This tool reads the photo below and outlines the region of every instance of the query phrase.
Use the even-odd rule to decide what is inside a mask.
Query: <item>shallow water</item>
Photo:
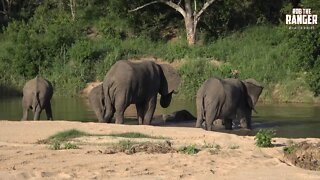
[[[253,127],[255,131],[264,128],[272,128],[276,130],[278,137],[289,137],[293,138],[304,137],[315,137],[320,138],[320,105],[304,104],[257,104],[256,109],[259,114],[253,113]],[[55,97],[52,99],[53,118],[57,120],[67,120],[89,122],[93,122],[97,121],[95,116],[88,103],[87,98]],[[22,114],[21,101],[22,97],[14,97],[12,98],[4,98],[0,99],[0,120],[21,120]],[[169,107],[170,108],[163,109],[158,105],[155,113],[156,115],[163,114],[168,114],[178,110],[185,109],[192,113],[195,117],[196,113],[195,101],[190,100],[180,100],[174,99]],[[136,112],[133,105],[127,109],[125,114],[126,118],[125,124],[137,124],[136,118]],[[167,123],[166,126],[183,126],[192,127],[195,125],[195,121],[188,122],[174,123]],[[164,123],[160,121],[153,121],[152,125],[164,125]],[[41,115],[42,120],[46,118],[44,111]],[[32,118],[32,113],[30,111],[29,118]]]

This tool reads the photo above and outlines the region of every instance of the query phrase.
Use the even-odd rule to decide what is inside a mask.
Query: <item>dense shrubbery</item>
[[[57,94],[75,95],[84,87],[85,83],[96,80],[102,80],[108,70],[117,60],[153,56],[170,62],[184,58],[185,62],[178,70],[182,77],[181,94],[185,97],[194,97],[196,91],[203,81],[212,76],[231,77],[231,70],[238,70],[240,78],[246,78],[253,77],[264,84],[266,88],[261,98],[267,99],[271,98],[273,88],[278,84],[289,84],[282,89],[290,90],[284,99],[289,99],[298,93],[294,91],[301,90],[300,86],[309,87],[316,95],[320,95],[320,38],[319,29],[295,31],[290,30],[279,22],[280,17],[292,8],[291,4],[286,3],[282,4],[248,0],[243,5],[230,0],[218,2],[212,6],[199,25],[198,44],[192,47],[187,46],[182,18],[174,11],[163,5],[154,5],[137,13],[128,13],[127,11],[147,1],[141,0],[133,2],[125,0],[114,1],[84,0],[78,2],[76,21],[72,20],[68,4],[64,4],[60,1],[55,1],[45,1],[39,5],[35,3],[32,7],[15,14],[15,18],[5,27],[0,35],[0,87],[4,86],[17,89],[21,89],[25,81],[40,73],[45,76],[53,82]],[[315,9],[320,6],[312,0],[304,1],[304,3]],[[223,65],[212,65],[213,60],[219,60]],[[294,83],[303,79],[307,83]],[[269,12],[271,7],[277,10]]]

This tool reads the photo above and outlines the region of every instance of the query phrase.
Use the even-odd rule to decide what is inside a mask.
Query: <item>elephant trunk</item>
[[[162,95],[160,99],[160,103],[161,107],[166,108],[170,105],[172,97],[172,93],[170,93],[166,95]]]

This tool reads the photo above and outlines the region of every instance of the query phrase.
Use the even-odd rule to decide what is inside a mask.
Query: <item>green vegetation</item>
[[[117,145],[119,146],[123,153],[125,150],[130,150],[133,145],[138,143],[133,141],[127,140],[120,140]]]
[[[170,139],[162,136],[152,136],[141,133],[135,132],[128,132],[126,133],[116,133],[108,134],[107,136],[117,137],[130,138],[142,138],[157,139]]]
[[[178,152],[186,154],[196,154],[201,150],[197,148],[196,145],[186,145],[188,146],[183,146],[179,148],[178,147]]]
[[[50,144],[49,149],[55,150],[70,149],[79,149],[79,146],[73,143],[67,142],[62,145],[61,142],[57,141],[54,141],[54,142]]]
[[[305,0],[296,4],[283,0],[275,2],[248,0],[244,3],[238,3],[232,0],[226,0],[213,3],[201,18],[198,28],[196,45],[191,47],[187,45],[184,24],[181,15],[167,6],[160,4],[149,6],[136,12],[129,13],[127,11],[150,1],[144,0],[133,1],[123,0],[84,0],[76,1],[76,13],[73,18],[68,1],[52,0],[45,0],[40,2],[33,0],[25,4],[23,0],[13,0],[11,12],[0,17],[0,89],[1,95],[18,95],[26,81],[38,74],[43,75],[53,83],[56,95],[77,95],[85,87],[86,83],[97,80],[102,81],[105,75],[113,64],[120,59],[125,59],[147,57],[154,57],[171,62],[179,60],[183,60],[178,70],[182,77],[182,82],[179,96],[183,98],[194,98],[195,93],[201,84],[208,78],[213,76],[226,77],[233,77],[232,72],[236,70],[240,79],[255,78],[265,86],[261,99],[265,101],[278,101],[287,102],[294,101],[313,102],[313,95],[318,96],[320,92],[320,27],[316,26],[311,30],[290,30],[283,22],[284,14],[291,14],[292,7],[301,6],[311,8],[314,14],[319,13],[320,3],[314,0]],[[202,7],[202,1],[197,6]],[[6,9],[0,5],[0,10]]]
[[[290,144],[290,145],[283,148],[284,153],[289,154],[291,154],[296,150],[297,146],[296,144]]]
[[[90,134],[74,129],[69,130],[63,131],[51,136],[45,140],[48,142],[54,141],[58,142],[62,142],[70,140],[76,138],[85,136],[89,136]]]
[[[275,130],[261,129],[260,129],[256,135],[254,139],[256,140],[256,145],[259,147],[273,147],[272,141],[271,143],[273,136],[274,138],[276,134]]]
[[[233,149],[239,149],[241,147],[238,145],[234,145],[236,144],[232,145],[228,148],[235,150]]]
[[[75,138],[86,136],[108,136],[113,137],[132,138],[139,138],[158,139],[171,139],[166,137],[160,136],[155,136],[147,135],[142,133],[132,132],[121,133],[101,134],[93,134],[77,130],[78,129],[70,129],[72,130],[68,130],[60,132],[59,132],[53,135],[48,138],[43,140],[39,140],[38,143],[42,143],[46,144],[58,142],[65,142],[71,140]]]

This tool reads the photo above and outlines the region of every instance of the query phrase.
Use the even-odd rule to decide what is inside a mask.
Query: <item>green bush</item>
[[[260,147],[273,147],[272,141],[271,143],[273,136],[274,138],[276,134],[275,131],[275,130],[260,129],[257,133],[254,139],[255,139],[256,143],[257,146]]]

